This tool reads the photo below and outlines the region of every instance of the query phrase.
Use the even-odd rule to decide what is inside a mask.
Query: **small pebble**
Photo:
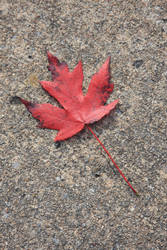
[[[143,63],[143,60],[137,60],[135,61],[134,61],[133,65],[135,68],[139,68]]]

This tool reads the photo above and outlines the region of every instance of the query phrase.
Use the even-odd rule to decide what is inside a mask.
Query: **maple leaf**
[[[114,84],[110,82],[110,70],[109,72],[110,56],[108,58],[97,73],[93,75],[86,95],[84,97],[82,90],[83,75],[82,66],[81,60],[76,66],[72,72],[69,71],[68,65],[64,62],[61,63],[55,56],[48,52],[47,54],[49,63],[48,70],[51,71],[52,77],[52,81],[40,81],[41,86],[52,96],[60,103],[63,108],[56,107],[48,103],[40,104],[32,103],[21,98],[20,99],[22,103],[26,106],[29,112],[31,112],[32,116],[40,121],[39,126],[41,128],[45,128],[59,130],[59,131],[54,141],[64,140],[74,135],[82,130],[86,124],[94,123],[99,120],[110,112],[115,107],[119,100],[116,100],[107,105],[105,105],[106,102],[114,88]]]
[[[110,112],[115,107],[119,100],[116,100],[105,106],[105,104],[114,88],[114,84],[110,82],[110,71],[109,73],[110,56],[105,62],[97,73],[93,75],[86,95],[84,96],[82,91],[83,73],[81,60],[76,66],[75,68],[71,73],[65,61],[61,63],[55,56],[48,52],[48,59],[49,63],[48,70],[51,71],[52,77],[52,81],[41,81],[40,83],[43,88],[60,103],[63,108],[56,107],[48,103],[40,104],[30,102],[18,97],[21,102],[25,105],[34,118],[39,120],[39,127],[59,130],[59,131],[54,141],[59,141],[64,140],[72,136],[81,131],[86,124],[89,130],[100,144],[111,160],[121,175],[137,196],[138,194],[129,182],[123,173],[113,159],[105,147],[93,131],[87,124],[93,123],[99,120]]]

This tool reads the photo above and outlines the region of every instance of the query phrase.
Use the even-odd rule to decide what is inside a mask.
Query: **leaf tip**
[[[47,53],[48,58],[52,57],[53,56],[48,50]]]
[[[110,62],[111,60],[111,56],[108,56],[107,60]]]
[[[52,54],[48,51],[47,50],[47,55],[49,63],[52,64],[59,65],[60,63],[57,57]]]

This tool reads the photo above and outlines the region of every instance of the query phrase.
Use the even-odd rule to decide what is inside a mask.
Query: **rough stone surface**
[[[1,53],[0,84],[0,189],[0,249],[95,249],[99,250],[136,249],[150,249],[154,250],[167,248],[166,214],[167,156],[166,148],[167,120],[166,111],[167,83],[167,74],[165,49],[167,36],[167,18],[166,11],[167,5],[165,0],[116,1],[112,0],[82,0],[50,0],[44,1],[36,0],[7,0],[1,2],[0,8],[1,22],[1,36],[0,49]],[[43,130],[36,127],[37,121],[32,118],[23,105],[11,101],[11,97],[17,95],[40,103],[45,102],[55,103],[53,99],[45,93],[36,80],[50,80],[50,75],[47,71],[46,50],[48,50],[67,62],[72,70],[78,60],[82,59],[84,68],[84,92],[86,90],[92,74],[100,67],[107,57],[111,54],[111,68],[112,78],[115,84],[115,90],[109,101],[120,98],[120,104],[115,111],[96,124],[92,125],[93,129],[109,150],[121,169],[131,181],[132,185],[139,191],[140,197],[135,196],[114,168],[93,137],[86,129],[69,140],[56,144],[52,141],[57,131]]]

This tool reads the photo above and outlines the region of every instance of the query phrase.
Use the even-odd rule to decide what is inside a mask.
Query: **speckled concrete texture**
[[[167,179],[167,147],[166,143],[167,127],[167,74],[165,49],[167,44],[167,2],[163,0],[142,0],[138,1],[108,0],[62,0],[58,1],[50,0],[43,1],[37,0],[5,0],[0,3],[1,25],[1,33],[0,49],[1,53],[0,84],[0,236],[0,249],[8,250],[23,249],[41,250],[46,249],[89,249],[102,250],[147,249],[155,250],[167,248],[167,215],[166,211],[167,199],[166,193]],[[50,80],[51,76],[47,69],[46,50],[51,52],[68,63],[71,70],[81,58],[84,71],[84,92],[86,92],[92,74],[96,72],[110,54],[111,58],[111,72],[115,87],[114,91],[109,101],[120,98],[120,105],[110,115],[91,126],[132,184],[140,192],[140,197],[136,197],[126,184],[93,137],[86,129],[70,139],[60,143],[55,144],[53,140],[57,132],[52,130],[43,130],[36,127],[37,123],[26,110],[24,106],[12,101],[12,96],[20,96],[26,99],[40,103],[47,102],[58,105],[38,84],[38,80]]]

